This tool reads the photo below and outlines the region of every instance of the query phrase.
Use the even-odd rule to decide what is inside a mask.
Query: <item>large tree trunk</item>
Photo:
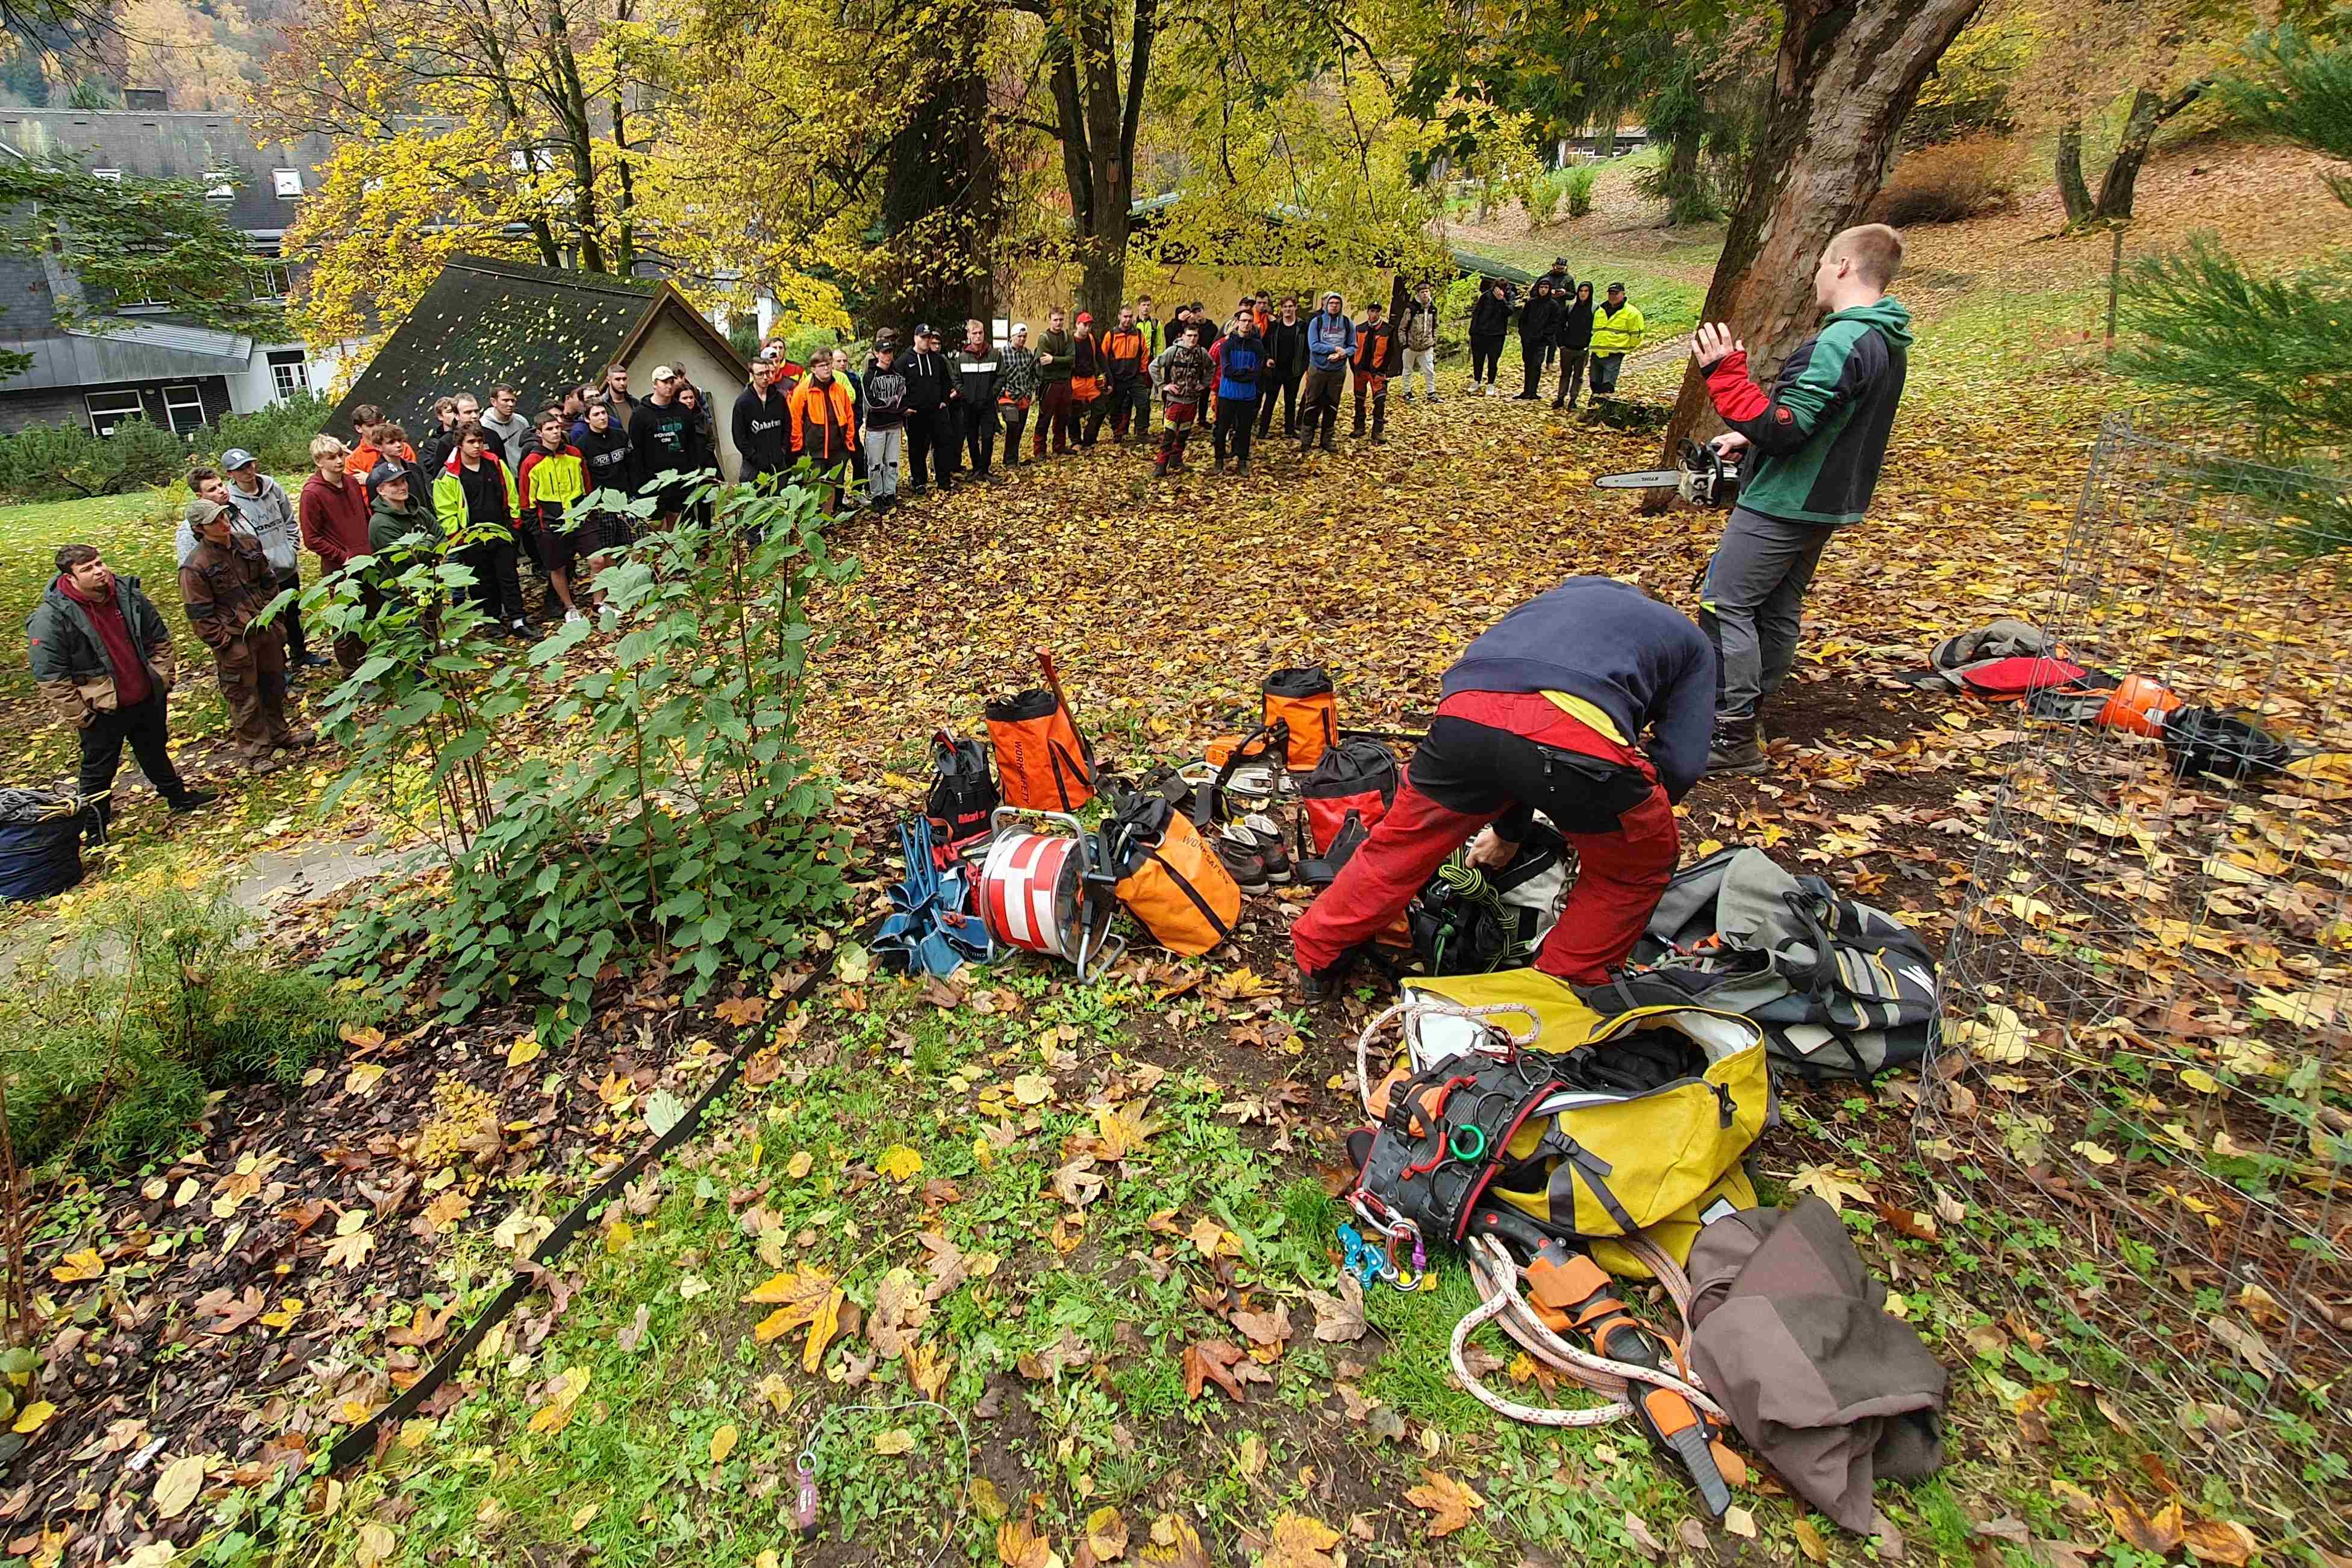
[[[1056,106],[1065,183],[1069,193],[1080,274],[1078,306],[1104,321],[1115,316],[1123,294],[1134,187],[1134,148],[1157,26],[1157,0],[1136,0],[1126,73],[1122,83],[1114,34],[1112,0],[1062,0],[1054,16],[1048,57],[1049,78]]]
[[[2136,92],[2126,127],[2103,181],[2096,206],[2089,214],[2094,220],[2109,223],[2128,221],[2132,217],[2137,179],[2151,146],[2153,137],[2161,125],[2189,107],[2202,93],[2204,82],[2193,82],[2168,99],[2160,97],[2156,91],[2143,87]]]
[[[965,319],[989,319],[992,299],[992,238],[1002,225],[1002,168],[990,138],[986,77],[980,64],[987,16],[983,7],[969,6],[952,11],[954,32],[932,57],[925,93],[892,141],[879,206],[890,262],[877,281],[872,308],[879,320],[939,325],[945,338],[960,341]]]
[[[1812,279],[1818,256],[1830,237],[1857,222],[1882,188],[1897,133],[1928,72],[1981,4],[1974,0],[1787,0],[1770,110],[1748,190],[1733,218],[1702,314],[1703,320],[1728,322],[1748,345],[1754,373],[1767,384],[1781,360],[1818,319]],[[1703,377],[1686,362],[1683,385],[1666,430],[1664,462],[1671,466],[1680,440],[1714,417]],[[1643,502],[1644,511],[1663,511],[1674,493],[1652,491]]]
[[[2094,203],[2084,176],[2082,165],[2082,130],[2079,119],[2071,119],[2059,130],[2054,160],[2056,182],[2068,225],[2077,225],[2089,217],[2094,208]]]

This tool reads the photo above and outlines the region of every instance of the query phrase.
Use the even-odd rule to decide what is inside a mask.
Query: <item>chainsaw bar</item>
[[[1682,469],[1654,470],[1600,476],[1594,481],[1596,487],[1621,489],[1678,488],[1685,475]]]

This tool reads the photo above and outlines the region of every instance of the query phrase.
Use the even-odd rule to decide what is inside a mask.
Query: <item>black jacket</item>
[[[950,373],[946,354],[940,352],[917,350],[908,352],[900,359],[899,365],[907,384],[906,406],[910,413],[935,412],[946,403]]]
[[[1560,316],[1556,333],[1556,340],[1562,349],[1572,351],[1589,349],[1592,334],[1594,302],[1589,299],[1572,298]]]
[[[790,445],[790,414],[787,395],[772,384],[764,395],[757,389],[747,385],[736,400],[732,413],[731,434],[740,460],[740,479],[746,483],[762,475],[784,472],[793,465]]]
[[[610,489],[633,497],[640,482],[635,453],[627,430],[618,423],[609,423],[602,436],[592,429],[583,430],[573,443],[582,455],[587,472],[586,481],[589,490]]]
[[[635,448],[640,474],[648,480],[673,469],[682,476],[693,474],[708,465],[701,423],[698,416],[675,400],[665,406],[649,398],[641,402],[630,421],[629,439]],[[675,506],[676,497],[665,497]]]
[[[1498,339],[1507,336],[1513,315],[1512,308],[1507,298],[1497,299],[1490,289],[1481,293],[1471,315],[1468,329],[1469,337],[1480,339]]]
[[[1306,363],[1306,319],[1285,324],[1278,316],[1269,320],[1264,334],[1265,354],[1272,379],[1281,380],[1293,378],[1302,373]]]
[[[992,344],[983,343],[977,350],[961,347],[946,353],[953,385],[960,392],[963,406],[975,410],[987,411],[992,419],[995,403],[995,390],[1001,365],[999,350]]]
[[[908,406],[908,381],[896,358],[890,367],[869,365],[863,385],[864,408],[862,427],[881,432],[903,427]]]
[[[1533,284],[1519,317],[1519,330],[1523,344],[1538,348],[1553,342],[1562,307],[1559,290],[1564,288],[1570,297],[1574,289],[1564,275],[1545,274]]]

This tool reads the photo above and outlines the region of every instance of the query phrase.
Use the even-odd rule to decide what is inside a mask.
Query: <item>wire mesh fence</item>
[[[1997,1317],[1985,1340],[2026,1408],[2040,1386],[2075,1378],[2183,1474],[2222,1478],[2241,1500],[2294,1516],[2283,1528],[2342,1540],[2352,1428],[2336,1403],[2352,1354],[2352,610],[2336,564],[2311,543],[2341,498],[2303,474],[2240,465],[2139,434],[2119,418],[2102,430],[2055,583],[2021,610],[2091,670],[2157,682],[2163,693],[2134,688],[2137,722],[2095,699],[2036,704],[2051,719],[2021,716],[1997,789],[1988,792],[1970,890],[1944,964],[1945,1038],[1929,1061],[1914,1136],[1938,1179],[1994,1220],[2001,1237],[1973,1292]],[[2232,713],[2294,748],[2284,768],[2253,767],[2245,736],[2192,753],[2182,743],[2214,712]]]

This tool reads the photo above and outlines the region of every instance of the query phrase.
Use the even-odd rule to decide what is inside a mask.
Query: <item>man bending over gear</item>
[[[1796,658],[1801,605],[1822,552],[1835,529],[1861,520],[1869,505],[1905,383],[1910,333],[1908,310],[1885,292],[1900,267],[1903,240],[1890,226],[1871,224],[1842,232],[1824,246],[1814,277],[1817,304],[1830,313],[1820,332],[1798,345],[1782,363],[1769,394],[1749,380],[1746,349],[1722,324],[1703,324],[1691,343],[1717,410],[1730,429],[1712,444],[1727,456],[1752,446],[1754,455],[1701,589],[1702,622],[1717,650],[1722,682],[1709,772],[1753,772],[1766,766],[1759,724],[1761,705],[1784,681]]]
[[[1578,852],[1578,880],[1535,960],[1536,968],[1574,984],[1598,984],[1629,955],[1676,866],[1679,839],[1672,809],[1704,770],[1714,709],[1715,658],[1705,634],[1683,613],[1614,579],[1580,575],[1512,611],[1466,648],[1443,678],[1441,705],[1391,808],[1291,931],[1309,1000],[1332,995],[1352,951],[1391,925],[1441,863],[1476,831],[1471,863],[1498,869],[1510,862],[1539,809]]]

